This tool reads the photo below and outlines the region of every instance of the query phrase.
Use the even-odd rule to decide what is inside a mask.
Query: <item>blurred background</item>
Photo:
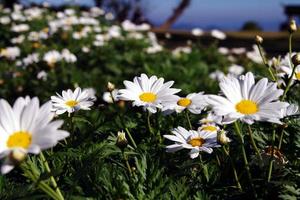
[[[119,21],[123,21],[127,19],[137,23],[146,21],[155,27],[187,30],[198,27],[205,30],[218,29],[227,31],[250,30],[276,31],[284,29],[287,21],[290,17],[294,17],[299,21],[300,9],[300,0],[253,0],[249,1],[235,0],[158,0],[49,0],[45,1],[39,0],[1,0],[4,5],[9,7],[15,3],[20,3],[27,6],[34,4],[38,4],[47,3],[52,6],[57,7],[69,5],[79,5],[84,7],[99,6],[108,11],[111,11]]]

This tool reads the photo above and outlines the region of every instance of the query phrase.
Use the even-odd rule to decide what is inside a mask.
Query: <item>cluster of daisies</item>
[[[125,89],[119,89],[116,98],[120,100],[131,101],[133,106],[140,106],[149,112],[156,113],[158,110],[165,114],[188,112],[195,114],[207,113],[207,117],[200,120],[201,126],[196,130],[187,130],[182,127],[175,128],[172,135],[164,135],[165,138],[175,143],[166,147],[168,152],[174,152],[183,149],[190,149],[190,157],[194,158],[198,156],[200,151],[211,153],[214,147],[218,147],[222,143],[226,143],[231,140],[226,136],[226,131],[220,129],[220,126],[232,123],[239,120],[250,125],[257,121],[262,121],[281,124],[281,119],[287,115],[295,114],[298,110],[298,106],[280,101],[279,97],[283,94],[283,90],[277,88],[277,83],[269,82],[267,78],[263,78],[256,83],[254,75],[250,72],[244,75],[238,76],[228,75],[221,80],[219,84],[221,91],[221,95],[204,94],[204,92],[193,93],[183,97],[176,95],[181,89],[172,88],[173,81],[164,82],[164,78],[158,78],[154,76],[149,77],[143,73],[140,77],[136,77],[131,81],[124,81]]]

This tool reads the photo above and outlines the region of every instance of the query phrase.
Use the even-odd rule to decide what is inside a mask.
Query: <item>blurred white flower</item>
[[[228,71],[229,73],[237,76],[242,74],[245,70],[244,67],[236,64],[231,64],[233,65],[229,66]]]
[[[5,47],[7,48],[0,49],[0,57],[4,57],[10,60],[15,60],[16,58],[16,57],[20,56],[20,54],[21,52],[19,47]]]
[[[219,47],[218,50],[219,53],[223,55],[225,55],[229,54],[229,49],[225,47]]]
[[[46,72],[44,70],[40,71],[37,75],[37,79],[39,79],[45,81],[47,80],[47,76],[48,76],[47,72]]]
[[[104,92],[102,97],[103,101],[105,101],[107,103],[111,103],[115,102],[119,100],[118,95],[119,90],[118,89],[114,89],[111,93],[109,92]]]
[[[66,61],[68,63],[73,63],[77,61],[77,57],[67,49],[63,49],[61,55],[62,59]]]
[[[222,71],[218,70],[215,71],[209,74],[209,78],[211,78],[211,79],[220,81],[221,80],[225,77],[225,75]]]
[[[191,33],[193,33],[191,34],[198,37],[203,35],[204,33],[202,29],[198,28],[193,28],[195,29],[192,29]]]
[[[62,60],[62,57],[60,53],[56,50],[52,50],[50,51],[49,51],[45,54],[44,55],[43,59],[49,66],[50,67],[54,67],[56,63]]]
[[[260,55],[259,50],[257,46],[258,45],[253,45],[253,50],[246,53],[247,57],[251,60],[256,63],[260,63],[259,64],[263,63],[263,61]]]
[[[221,40],[227,39],[226,38],[226,34],[223,32],[219,30],[214,29],[214,30],[211,31],[211,35],[215,38]]]
[[[0,23],[4,25],[6,25],[10,23],[11,21],[11,20],[8,16],[4,16],[0,18]]]
[[[16,32],[25,32],[29,30],[30,28],[28,24],[20,24],[18,25],[14,25],[12,26],[11,31]]]

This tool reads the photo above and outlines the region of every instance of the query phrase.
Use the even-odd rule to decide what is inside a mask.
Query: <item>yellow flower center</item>
[[[180,106],[185,107],[189,106],[192,102],[190,99],[186,98],[180,98],[182,99],[178,100],[177,104]]]
[[[237,103],[235,107],[237,111],[243,114],[248,115],[254,114],[258,112],[259,110],[258,105],[254,102],[250,100],[244,100],[240,101],[238,104]]]
[[[295,74],[295,75],[298,81],[299,79],[300,81],[300,72],[296,73]]]
[[[8,148],[21,147],[25,149],[26,149],[30,146],[32,138],[30,133],[26,131],[17,131],[19,132],[15,132],[11,135],[9,137],[7,141],[7,146]]]
[[[206,131],[212,132],[217,131],[217,127],[209,125],[210,126],[205,126],[201,128],[201,130]]]
[[[143,93],[139,96],[140,100],[145,102],[150,103],[154,102],[157,98],[157,97],[154,93],[148,92],[144,92],[146,93]]]
[[[196,146],[201,147],[205,142],[205,140],[203,138],[199,137],[198,138],[194,138],[187,142],[194,147]]]
[[[66,105],[70,107],[75,107],[78,103],[78,102],[74,100],[70,100],[64,103],[66,104]]]

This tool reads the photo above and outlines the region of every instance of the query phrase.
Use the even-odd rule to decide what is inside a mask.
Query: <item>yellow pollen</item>
[[[238,104],[237,103],[235,107],[238,112],[242,114],[249,115],[257,113],[259,110],[258,105],[254,102],[250,100],[244,100],[240,101]]]
[[[199,137],[198,138],[194,138],[187,142],[194,147],[196,146],[201,147],[205,142],[205,140],[203,138]]]
[[[182,99],[178,100],[177,104],[180,106],[185,107],[189,106],[192,102],[190,99],[186,98],[180,98]]]
[[[70,100],[64,103],[66,104],[66,105],[70,107],[75,107],[78,103],[78,102],[74,100]]]
[[[214,126],[208,125],[210,126],[205,126],[201,128],[201,130],[206,131],[212,132],[217,131],[217,128]]]
[[[299,80],[300,80],[300,72],[296,73],[295,72],[296,79]]]
[[[146,93],[143,93],[139,96],[140,100],[145,102],[150,103],[154,102],[157,98],[157,97],[154,93],[148,92],[144,92]]]
[[[30,146],[31,142],[31,134],[26,131],[17,131],[19,132],[15,132],[11,135],[9,137],[7,141],[7,147],[12,148],[17,147],[21,147],[25,149],[26,149]]]

